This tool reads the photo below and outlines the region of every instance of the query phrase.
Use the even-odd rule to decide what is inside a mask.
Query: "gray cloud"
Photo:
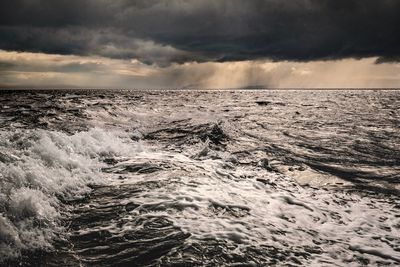
[[[49,53],[85,55],[98,55],[113,58],[136,58],[144,63],[165,66],[172,62],[181,63],[193,61],[202,62],[213,61],[217,62],[264,59],[300,61],[323,60],[346,58],[380,57],[379,62],[396,61],[400,58],[400,0],[295,0],[291,1],[273,0],[173,0],[166,1],[146,0],[139,1],[117,0],[14,0],[0,2],[0,49]]]

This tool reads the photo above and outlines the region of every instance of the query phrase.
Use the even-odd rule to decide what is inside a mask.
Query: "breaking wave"
[[[58,238],[63,229],[60,220],[68,210],[68,201],[75,200],[83,197],[91,191],[90,184],[98,184],[104,182],[106,178],[100,169],[106,165],[103,161],[109,157],[123,156],[125,154],[134,153],[138,149],[124,132],[110,132],[96,128],[85,132],[81,132],[71,135],[61,132],[42,130],[17,130],[13,132],[0,132],[0,260],[19,256],[22,250],[50,249],[53,239]],[[127,146],[126,142],[133,143]]]

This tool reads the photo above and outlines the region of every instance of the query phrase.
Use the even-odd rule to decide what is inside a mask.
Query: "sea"
[[[114,90],[93,90],[0,90],[0,266],[364,266],[400,266],[400,90]]]

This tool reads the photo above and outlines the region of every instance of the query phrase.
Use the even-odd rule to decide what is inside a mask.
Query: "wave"
[[[68,213],[68,201],[81,198],[91,191],[90,184],[104,183],[106,176],[100,169],[106,166],[105,159],[135,153],[140,149],[140,145],[135,145],[126,132],[114,132],[95,128],[88,131],[76,133],[71,135],[61,132],[42,130],[28,130],[0,131],[0,261],[20,256],[22,251],[27,250],[50,249],[55,238],[59,237],[63,230],[61,219]]]

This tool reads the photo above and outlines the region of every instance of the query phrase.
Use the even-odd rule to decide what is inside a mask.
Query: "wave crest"
[[[62,230],[60,219],[67,210],[63,202],[81,198],[91,190],[89,185],[93,183],[101,183],[105,181],[105,174],[100,171],[106,164],[101,160],[107,157],[121,156],[134,153],[138,150],[138,146],[133,146],[128,134],[123,132],[113,132],[95,128],[85,132],[80,132],[73,135],[55,131],[37,130],[6,132],[0,132],[0,185],[0,260],[19,256],[22,250],[49,249],[52,242]]]

